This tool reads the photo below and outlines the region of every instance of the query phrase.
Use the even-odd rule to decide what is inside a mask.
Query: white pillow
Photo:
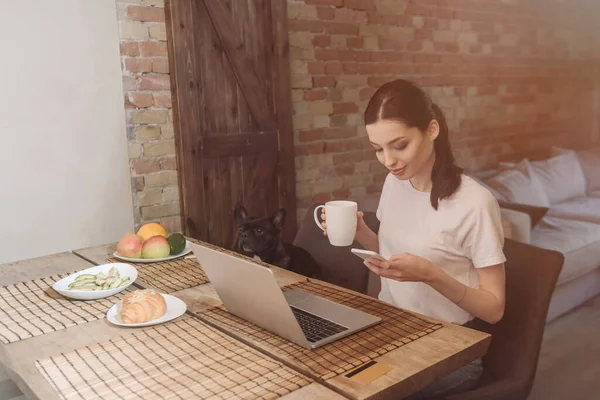
[[[600,148],[590,150],[580,151],[577,154],[577,155],[585,177],[586,181],[586,186],[588,194],[592,192],[600,190]]]
[[[586,195],[586,184],[584,174],[575,152],[571,150],[567,150],[559,152],[559,154],[544,160],[536,161],[530,163],[532,172],[537,179],[541,184],[550,204],[557,204],[569,199]]]
[[[530,164],[527,159],[523,159],[512,168],[508,169],[504,169],[492,177],[485,180],[486,184],[498,193],[499,193],[503,200],[515,203],[524,204],[541,207],[549,207],[550,203],[540,183],[532,173],[530,169]]]

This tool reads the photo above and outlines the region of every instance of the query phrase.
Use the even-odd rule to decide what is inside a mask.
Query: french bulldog
[[[277,266],[308,277],[318,279],[322,278],[319,265],[305,249],[289,244],[282,243],[281,233],[286,217],[286,212],[284,208],[277,210],[271,217],[250,217],[244,205],[237,204],[234,211],[234,217],[238,221],[239,227],[233,246],[234,251],[252,258],[256,258],[266,263]]]

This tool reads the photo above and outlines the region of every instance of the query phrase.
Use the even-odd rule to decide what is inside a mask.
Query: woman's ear
[[[426,134],[429,140],[432,142],[438,137],[440,131],[440,127],[438,121],[434,119],[432,120],[431,120],[427,129]]]

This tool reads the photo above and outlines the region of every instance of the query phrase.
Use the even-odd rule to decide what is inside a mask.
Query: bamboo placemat
[[[115,303],[121,300],[125,294],[129,292],[129,288],[116,295],[102,299],[85,301],[68,299],[54,291],[51,287],[55,282],[70,274],[57,275],[7,286],[0,287],[0,339],[5,344],[37,336],[103,318],[110,307]]]
[[[385,303],[369,297],[355,294],[313,281],[310,280],[286,286],[282,290],[302,289],[338,303],[357,309],[382,318],[381,323],[313,350],[308,350],[281,337],[227,312],[223,306],[216,307],[197,313],[198,316],[239,336],[246,339],[268,351],[275,352],[283,359],[301,368],[314,377],[326,380],[347,372],[386,353],[418,339],[442,327],[442,325],[431,322]]]
[[[170,293],[182,290],[210,282],[196,258],[192,254],[184,257],[163,262],[143,263],[139,263],[127,262],[136,266],[139,278],[149,285],[164,293]],[[256,260],[230,250],[196,239],[190,238],[186,238],[187,240],[218,251],[243,259],[249,260],[253,262],[269,268],[270,265],[259,260]],[[107,262],[125,262],[112,257],[109,257]]]
[[[168,261],[148,263],[140,263],[126,262],[135,266],[138,272],[138,278],[162,293],[171,293],[210,282],[196,259],[192,257],[188,258],[183,257]],[[125,262],[123,261],[110,257],[107,262]]]
[[[173,399],[273,399],[297,390],[311,383],[310,379],[194,318],[186,318],[117,338],[56,356],[35,361],[36,367],[57,393],[61,399]]]

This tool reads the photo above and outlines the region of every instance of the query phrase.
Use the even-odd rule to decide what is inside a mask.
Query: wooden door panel
[[[293,135],[291,127],[291,90],[289,84],[289,64],[287,58],[287,31],[281,31],[286,21],[285,0],[175,0],[167,2],[167,16],[172,88],[174,99],[174,121],[177,147],[184,230],[188,235],[230,248],[236,228],[233,218],[233,208],[238,201],[242,201],[253,215],[269,215],[281,206],[287,209],[289,218],[286,224],[286,238],[290,241],[295,230],[295,186],[293,151]]]

